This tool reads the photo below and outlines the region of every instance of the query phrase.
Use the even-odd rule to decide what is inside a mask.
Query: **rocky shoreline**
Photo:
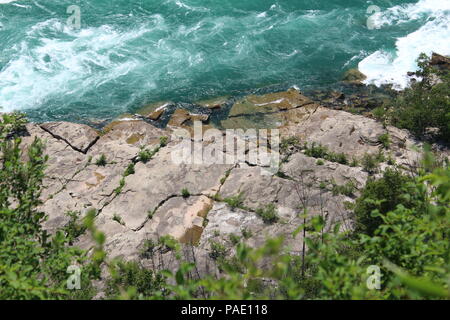
[[[240,234],[243,228],[249,228],[255,236],[247,240],[257,247],[267,237],[291,233],[301,222],[298,217],[299,200],[294,191],[303,175],[311,189],[311,214],[319,214],[319,207],[330,215],[329,225],[337,221],[345,221],[351,227],[350,211],[343,205],[355,197],[332,193],[332,186],[352,182],[355,186],[355,192],[365,184],[368,174],[361,166],[350,161],[360,162],[366,154],[378,155],[381,149],[385,156],[380,168],[389,166],[388,162],[413,169],[421,157],[416,149],[422,146],[406,131],[383,125],[375,120],[343,111],[330,109],[317,104],[292,88],[287,92],[249,97],[233,106],[230,118],[224,121],[228,128],[249,127],[253,124],[254,109],[258,106],[258,118],[277,127],[286,146],[281,151],[283,159],[279,174],[272,176],[261,175],[258,163],[241,162],[230,165],[177,165],[172,162],[171,153],[179,145],[172,133],[179,127],[189,129],[194,120],[203,121],[204,130],[210,126],[203,117],[183,110],[175,112],[165,129],[158,128],[140,119],[118,120],[110,124],[101,132],[82,124],[59,122],[27,125],[28,136],[24,137],[23,143],[28,146],[37,136],[46,142],[49,161],[44,186],[42,210],[50,216],[45,226],[51,230],[63,226],[70,219],[64,213],[70,211],[85,212],[92,208],[98,211],[97,224],[107,237],[106,248],[112,256],[122,256],[128,259],[137,258],[143,243],[150,238],[167,235],[184,240],[192,230],[197,229],[198,247],[207,249],[208,241],[218,231],[218,238],[225,242],[230,233]],[[302,151],[304,142],[325,146],[330,152],[344,154],[348,160],[345,164],[325,160],[320,162]],[[275,205],[282,222],[270,225],[264,223],[255,212],[270,204]],[[170,138],[146,164],[137,160],[142,148],[153,150],[159,146],[161,136]],[[243,192],[242,209],[234,210],[222,200]],[[388,149],[383,149],[380,136],[388,134],[391,142]],[[124,176],[124,172],[132,163],[134,173]],[[183,197],[181,193],[183,189],[189,190],[190,197]],[[87,247],[89,240],[81,237],[80,243]],[[103,155],[105,159],[104,165],[98,162]],[[297,249],[299,240],[291,244]]]
[[[166,113],[171,104],[154,105],[145,109],[140,115],[130,115],[112,122],[99,131],[87,125],[67,122],[29,123],[23,141],[25,148],[37,137],[46,142],[46,153],[49,157],[40,209],[49,216],[44,227],[50,231],[60,228],[69,223],[70,217],[66,212],[77,212],[82,216],[92,208],[97,212],[96,225],[106,236],[105,248],[111,258],[121,257],[127,260],[139,260],[145,267],[158,268],[174,261],[168,252],[157,261],[145,254],[150,239],[157,243],[158,238],[169,235],[186,245],[194,244],[193,254],[205,273],[211,272],[210,263],[211,240],[222,244],[230,255],[234,249],[233,237],[238,237],[253,247],[261,246],[268,237],[285,236],[291,252],[301,252],[302,241],[300,236],[295,239],[290,235],[303,223],[298,208],[306,206],[310,216],[321,215],[326,218],[326,230],[340,222],[342,229],[353,229],[352,205],[369,176],[379,174],[387,168],[396,166],[413,172],[420,161],[423,143],[415,139],[408,131],[385,125],[371,118],[320,104],[295,89],[282,92],[247,96],[236,100],[230,107],[228,117],[220,121],[221,132],[225,135],[225,129],[267,128],[280,130],[281,143],[279,151],[281,162],[278,172],[273,175],[261,175],[262,165],[250,159],[229,164],[175,164],[171,155],[179,148],[180,141],[176,133],[180,128],[192,133],[194,122],[201,122],[203,131],[215,127],[210,120],[211,113],[194,113],[188,110],[178,109],[173,112],[164,128],[152,124]],[[205,101],[204,107],[211,110],[220,110],[228,98],[221,98],[216,101]],[[93,245],[89,235],[81,235],[75,245],[87,250]],[[257,145],[258,141],[236,134],[232,141]],[[269,222],[263,217],[268,209],[278,217]],[[376,168],[369,168],[365,162],[369,158],[376,162]],[[320,145],[322,154],[316,155],[310,150]],[[447,148],[441,148],[440,155],[448,157],[450,152]],[[206,148],[212,141],[204,139],[198,142]],[[224,157],[233,148],[222,150]],[[341,96],[334,95],[337,101],[346,100]],[[147,152],[148,158],[144,162],[142,152]]]

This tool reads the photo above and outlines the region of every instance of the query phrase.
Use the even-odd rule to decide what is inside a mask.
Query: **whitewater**
[[[311,0],[263,0],[255,1],[233,0],[215,1],[209,0],[0,0],[0,111],[23,110],[34,120],[63,120],[80,121],[100,119],[111,119],[121,114],[132,112],[149,103],[163,101],[194,103],[199,100],[225,95],[238,95],[261,90],[276,90],[294,86],[304,90],[331,87],[341,79],[344,72],[351,68],[358,68],[368,76],[366,83],[378,85],[391,83],[399,90],[408,85],[406,73],[417,69],[416,59],[421,52],[450,55],[450,0],[382,0],[378,1],[344,0],[317,1]],[[69,22],[73,12],[67,8],[76,5],[80,11],[80,28],[74,28]],[[367,10],[372,6],[377,6],[379,10]],[[369,29],[368,18],[372,24]]]

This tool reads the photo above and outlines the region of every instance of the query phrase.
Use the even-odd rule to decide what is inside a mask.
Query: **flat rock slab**
[[[89,155],[96,157],[103,153],[110,162],[128,162],[137,156],[139,151],[143,148],[152,149],[159,145],[161,137],[167,137],[170,141],[170,132],[166,130],[160,129],[142,120],[127,120],[123,121],[115,121],[110,124],[104,129],[104,133],[97,142],[90,150]]]
[[[235,103],[230,110],[229,117],[233,117],[247,115],[253,115],[259,113],[272,113],[296,108],[313,103],[310,99],[304,96],[296,89],[291,89],[284,92],[272,93],[264,95],[250,95]]]
[[[48,123],[41,124],[41,128],[51,134],[56,139],[65,141],[68,144],[74,149],[79,152],[86,153],[89,149],[96,141],[99,137],[98,132],[92,128],[86,125],[67,122],[52,122]]]
[[[351,181],[358,189],[363,187],[369,175],[360,167],[352,167],[306,156],[299,146],[289,153],[280,167],[277,175],[268,175],[262,164],[247,157],[258,142],[255,138],[234,134],[232,146],[228,145],[217,152],[219,156],[234,154],[237,147],[233,142],[245,142],[245,158],[229,164],[209,163],[179,163],[183,149],[174,130],[181,127],[192,133],[192,121],[207,121],[206,116],[193,114],[180,109],[175,112],[167,129],[160,129],[142,120],[125,120],[111,122],[100,134],[88,126],[63,122],[27,125],[28,134],[22,138],[25,150],[37,136],[46,142],[46,153],[49,157],[42,195],[42,210],[50,217],[44,226],[51,231],[66,225],[70,218],[64,212],[77,211],[83,215],[90,209],[97,209],[96,225],[107,235],[105,247],[111,258],[120,256],[126,259],[144,259],[139,254],[145,240],[171,235],[185,244],[193,243],[196,247],[187,256],[197,255],[204,272],[208,273],[210,241],[218,241],[226,246],[227,252],[233,254],[234,246],[229,235],[239,236],[249,245],[257,247],[263,244],[267,237],[284,236],[292,251],[300,251],[303,243],[300,235],[294,239],[291,234],[304,222],[301,215],[305,206],[309,217],[320,215],[326,219],[326,230],[339,222],[346,231],[352,228],[352,216],[346,202],[353,202],[359,191],[350,196],[333,193],[329,185],[343,185]],[[375,120],[341,111],[327,109],[312,102],[295,89],[286,92],[246,97],[235,103],[228,119],[222,121],[223,128],[278,128],[282,138],[298,137],[301,145],[305,142],[325,145],[330,151],[346,154],[349,160],[362,157],[366,153],[377,154],[382,148],[379,138],[384,134],[389,134],[391,145],[382,151],[404,166],[415,166],[421,155],[414,148],[421,145],[407,131],[383,125]],[[156,150],[163,136],[169,138],[168,144],[163,147],[146,163],[138,162],[140,149]],[[269,205],[273,205],[280,219],[274,224],[264,223],[257,210],[264,209]],[[242,193],[242,208],[232,208],[223,201]],[[86,249],[93,245],[88,234],[80,238],[79,244]],[[168,254],[161,258],[165,267],[174,258]],[[96,165],[96,161],[103,154],[107,160],[105,165]],[[206,151],[212,141],[205,137],[201,143]],[[124,176],[126,168],[134,163],[134,173]],[[190,197],[183,197],[183,189],[189,190]],[[243,239],[244,229],[252,234]],[[389,165],[382,163],[382,170]],[[204,124],[203,130],[211,126]]]

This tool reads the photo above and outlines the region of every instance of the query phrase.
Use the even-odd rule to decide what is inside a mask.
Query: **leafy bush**
[[[246,228],[244,228],[241,230],[242,236],[246,239],[248,239],[252,237],[253,235],[253,233],[251,232],[252,231]]]
[[[165,280],[163,276],[158,273],[156,274],[152,271],[141,266],[136,262],[132,261],[128,262],[119,261],[112,265],[111,277],[107,281],[106,293],[108,299],[126,298],[137,299],[147,297],[164,296],[164,290]]]
[[[290,148],[294,147],[294,148],[299,146],[300,145],[300,141],[298,137],[293,136],[285,138],[287,137],[282,138],[280,145],[280,150],[283,154],[284,153],[288,152]]]
[[[167,146],[167,142],[169,141],[169,138],[164,136],[165,137],[160,137],[159,140],[159,144],[162,148],[166,146]]]
[[[127,167],[123,175],[125,177],[129,176],[130,175],[135,174],[135,165],[134,163],[130,163]]]
[[[243,192],[241,192],[235,196],[229,197],[224,199],[223,201],[228,204],[231,208],[233,210],[237,208],[240,208],[245,209],[243,206],[244,201],[244,197]]]
[[[115,194],[119,194],[123,191],[123,187],[124,188],[126,183],[125,178],[122,177],[119,182],[119,186],[114,190]]]
[[[153,240],[149,239],[150,240],[145,240],[143,245],[140,251],[140,257],[143,258],[147,259],[152,258],[155,252],[157,245]]]
[[[237,245],[241,240],[241,238],[235,234],[230,234],[229,237],[230,242],[234,245]]]
[[[257,209],[256,213],[263,219],[264,223],[269,224],[275,223],[278,222],[279,218],[275,205],[273,203],[269,203],[265,208],[261,208]]]
[[[320,144],[317,145],[317,144],[313,142],[310,147],[306,143],[304,147],[305,149],[305,154],[308,156],[316,158],[322,158],[329,161],[334,162],[335,162],[346,165],[348,162],[347,156],[343,153],[336,153],[329,151],[327,147]]]
[[[386,149],[388,149],[389,148],[391,144],[390,137],[388,133],[387,133],[380,135],[378,138],[378,142]]]
[[[333,184],[332,191],[333,195],[337,195],[341,194],[349,197],[353,196],[355,191],[357,190],[355,183],[353,181],[349,181],[344,185],[339,185]]]
[[[85,285],[85,290],[70,292],[66,289],[67,269],[72,264],[83,266],[82,280],[83,284],[89,283],[93,270],[88,265],[84,265],[86,257],[84,251],[68,246],[85,230],[76,222],[78,214],[70,213],[69,223],[63,228],[50,235],[42,228],[42,223],[46,218],[46,214],[37,209],[41,204],[40,197],[47,159],[44,153],[44,145],[37,137],[28,147],[26,157],[21,150],[21,135],[25,129],[25,119],[19,114],[1,115],[0,126],[0,260],[0,299],[58,299],[75,297],[80,299],[91,298],[93,294],[92,287]]]
[[[226,257],[227,251],[224,245],[216,241],[210,241],[210,245],[211,249],[209,255],[213,260],[222,260]]]
[[[142,145],[141,149],[138,154],[138,160],[144,163],[146,163],[150,160],[155,156],[155,154],[159,152],[161,148],[166,146],[168,142],[168,137],[162,136],[164,137],[160,137],[159,145],[152,150],[148,149],[147,149],[143,146]]]
[[[121,216],[117,214],[114,214],[113,217],[113,221],[115,221],[120,224],[123,225],[124,225],[124,222]]]
[[[357,167],[359,165],[359,161],[354,157],[353,156],[352,160],[349,165],[352,167]]]
[[[96,160],[95,164],[98,166],[106,166],[107,164],[107,160],[105,155],[103,154]]]
[[[180,247],[180,245],[178,241],[176,239],[169,235],[164,235],[166,236],[161,236],[158,241],[159,245],[160,245],[163,252],[174,251],[179,251]]]
[[[69,222],[65,225],[63,229],[62,229],[66,236],[70,245],[72,245],[74,240],[86,232],[87,229],[85,225],[80,220],[80,212],[69,211],[69,212],[64,213],[70,218]]]
[[[379,162],[376,156],[369,154],[366,153],[361,160],[361,163],[364,171],[369,172],[367,173],[372,174],[378,171]]]
[[[307,144],[305,144],[305,154],[311,157],[318,158],[325,158],[328,154],[329,152],[327,147],[323,146],[320,144],[317,145],[317,144],[313,142],[309,148]]]
[[[420,69],[417,74],[422,77],[422,81],[412,82],[410,88],[405,89],[395,100],[390,109],[389,118],[392,123],[398,127],[407,129],[420,137],[426,136],[428,128],[436,128],[439,130],[438,135],[443,141],[450,142],[450,97],[448,93],[450,92],[450,73],[438,71],[429,65],[430,58],[423,54],[418,59]],[[441,82],[436,84],[435,78],[439,78]]]
[[[142,148],[139,152],[138,154],[138,158],[140,162],[146,163],[157,153],[159,149],[158,148],[153,150],[149,150],[149,149]]]
[[[183,198],[189,198],[191,194],[190,193],[188,189],[187,188],[183,188],[181,192]]]
[[[357,230],[367,234],[372,235],[382,222],[381,217],[372,215],[375,210],[382,214],[385,214],[390,211],[394,210],[400,204],[410,208],[413,204],[406,195],[414,191],[410,189],[410,184],[414,181],[411,177],[404,175],[399,170],[388,169],[383,173],[383,177],[377,180],[369,179],[365,187],[361,193],[361,197],[356,200],[355,214],[357,223]]]
[[[343,153],[337,153],[329,152],[329,154],[324,158],[327,160],[333,162],[339,163],[345,165],[349,164],[348,163],[348,160],[346,155]]]

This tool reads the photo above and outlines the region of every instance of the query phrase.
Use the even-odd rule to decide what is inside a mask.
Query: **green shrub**
[[[292,179],[289,176],[280,170],[278,172],[277,170],[276,176],[283,179]]]
[[[316,158],[322,158],[331,162],[334,162],[346,165],[348,162],[347,156],[343,153],[336,153],[329,151],[327,147],[320,144],[316,144],[314,141],[308,148],[308,144],[305,144],[304,149],[305,147],[305,155]]]
[[[135,165],[134,163],[130,163],[127,167],[123,175],[125,177],[129,176],[130,175],[135,174]]]
[[[305,154],[308,156],[316,158],[326,158],[329,152],[327,147],[323,146],[320,144],[317,145],[314,141],[309,148],[307,144],[305,144]]]
[[[189,198],[191,194],[190,193],[188,189],[187,188],[183,188],[181,192],[183,198]]]
[[[124,224],[123,220],[121,216],[117,214],[114,214],[113,217],[113,221],[117,221],[116,222],[122,225],[124,225]]]
[[[167,136],[164,136],[160,137],[160,146],[163,147],[167,146],[168,141],[168,137]]]
[[[228,204],[231,208],[233,210],[237,208],[245,209],[243,206],[244,201],[244,197],[243,192],[241,192],[235,196],[229,197],[224,199],[223,201]]]
[[[367,234],[372,235],[382,222],[381,218],[377,215],[373,215],[374,211],[384,214],[395,209],[400,204],[406,207],[411,207],[413,203],[404,195],[412,192],[410,185],[414,180],[397,170],[388,169],[383,173],[383,177],[377,180],[369,179],[364,189],[362,190],[360,198],[357,199],[354,212],[356,217],[358,231],[363,232]]]
[[[330,152],[326,157],[325,159],[329,161],[339,163],[345,165],[349,164],[348,163],[348,160],[346,155],[343,153],[334,153]]]
[[[370,174],[377,172],[379,164],[378,160],[377,159],[374,155],[368,154],[366,153],[363,157],[361,161],[362,166],[364,171],[368,172]]]
[[[352,167],[356,167],[359,166],[359,161],[354,157],[353,156],[352,160],[349,165]]]
[[[141,266],[136,262],[132,261],[128,262],[119,261],[113,265],[112,277],[107,280],[106,287],[106,294],[108,299],[116,299],[125,295],[125,298],[133,297],[137,299],[145,297],[164,296],[165,279],[160,273],[156,274],[152,271]]]
[[[229,169],[225,172],[225,176],[221,178],[220,183],[222,185],[224,184],[231,173],[231,169]]]
[[[280,149],[281,153],[285,153],[289,151],[289,148],[293,147],[297,147],[300,146],[300,141],[298,137],[292,136],[293,137],[282,138],[280,145]]]
[[[210,250],[209,255],[211,259],[221,261],[219,260],[223,260],[226,257],[227,251],[224,245],[216,241],[210,241]]]
[[[147,216],[150,221],[153,217],[155,213],[155,210],[151,210],[147,211]]]
[[[145,240],[143,245],[140,251],[140,257],[145,259],[149,259],[153,257],[156,249],[157,245],[153,240],[149,239],[147,240]]]
[[[146,163],[155,155],[157,151],[156,150],[158,149],[152,150],[150,150],[143,148],[142,147],[138,154],[138,158],[140,162]]]
[[[378,120],[384,121],[386,117],[387,112],[385,108],[386,107],[379,106],[381,107],[377,107],[374,109],[372,111],[373,116]]]
[[[155,154],[159,152],[159,150],[167,144],[167,137],[161,137],[160,140],[160,145],[153,149],[154,150],[146,149],[145,147],[141,147],[141,149],[138,154],[138,160],[144,163],[146,163],[152,159],[155,155]]]
[[[80,220],[80,212],[72,211],[70,211],[65,213],[70,219],[68,223],[64,226],[63,230],[68,240],[70,245],[72,245],[74,240],[85,233],[87,229],[83,222],[81,221]]]
[[[263,219],[264,223],[268,224],[272,224],[278,222],[279,218],[276,208],[274,204],[270,203],[265,208],[261,208],[257,209],[256,213]]]
[[[357,189],[355,184],[353,181],[349,181],[344,185],[339,185],[333,184],[332,191],[333,195],[336,195],[334,196],[341,194],[349,197],[353,196],[355,192]]]
[[[107,165],[107,160],[105,155],[103,154],[96,160],[95,164],[98,166],[103,166],[103,167]]]
[[[230,242],[234,245],[237,245],[241,240],[241,238],[235,234],[230,234],[229,237]]]
[[[410,88],[405,89],[392,103],[389,120],[396,126],[407,129],[419,137],[424,137],[427,133],[428,128],[438,128],[438,137],[446,142],[450,142],[450,97],[448,93],[450,90],[450,72],[441,72],[429,66],[429,57],[423,54],[418,58],[420,69],[418,74],[422,76],[424,80],[411,83]],[[440,78],[441,82],[433,85],[431,78]]]
[[[0,299],[91,299],[94,292],[88,281],[94,276],[93,270],[86,260],[86,253],[79,249],[68,246],[84,231],[84,227],[78,224],[78,213],[68,213],[70,219],[66,226],[57,230],[51,235],[42,228],[42,224],[47,218],[46,214],[38,209],[42,203],[40,199],[46,164],[48,158],[44,154],[44,144],[37,137],[27,148],[27,153],[22,152],[20,135],[24,133],[26,121],[21,114],[2,114],[0,118],[0,286]],[[68,277],[67,268],[75,264],[83,268],[81,279],[84,290],[68,291],[66,281]]]
[[[380,135],[378,138],[378,142],[386,149],[388,149],[389,148],[391,144],[390,137],[388,133],[387,133]]]
[[[252,237],[253,235],[251,231],[252,230],[246,229],[248,228],[244,228],[241,230],[242,236],[245,238],[243,239],[248,239]]]
[[[169,235],[164,235],[166,236],[161,236],[158,241],[158,242],[162,249],[162,251],[173,251],[178,252],[180,249],[180,245],[178,241],[176,239]]]
[[[117,195],[121,193],[122,192],[124,187],[125,187],[126,181],[125,183],[125,178],[122,177],[119,182],[119,186],[114,190],[115,194],[117,194]]]

